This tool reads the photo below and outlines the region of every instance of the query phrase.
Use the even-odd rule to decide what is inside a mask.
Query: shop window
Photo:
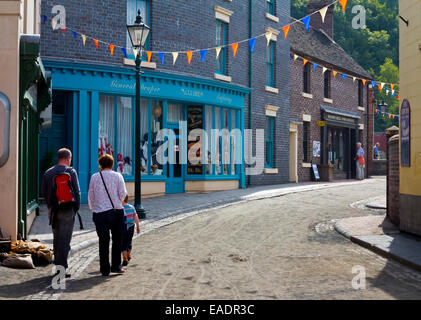
[[[214,143],[214,150],[212,150],[215,154],[215,174],[218,175],[222,174],[222,154],[221,150],[222,146],[222,137],[219,135],[213,135]],[[221,113],[221,108],[219,107],[215,107],[215,129],[221,130],[222,128]]]
[[[148,166],[148,172],[153,175],[163,175],[163,159],[159,156],[158,149],[164,142],[158,140],[158,133],[163,127],[163,101],[159,100],[152,100],[151,107],[151,128],[150,147],[151,145],[150,151],[148,155],[151,164],[150,169]]]
[[[133,146],[132,125],[131,125],[133,117],[132,98],[128,97],[117,97],[117,116],[118,120],[117,127],[117,141],[119,142],[117,146],[117,171],[125,175],[131,175],[135,172],[132,172],[133,166]]]
[[[205,110],[206,127],[205,127],[207,139],[206,144],[207,142],[206,155],[207,159],[206,160],[206,174],[209,175],[215,174],[214,173],[212,162],[212,147],[211,149],[212,143],[212,129],[214,125],[213,108],[212,106],[207,106],[206,105]]]
[[[236,165],[239,161],[239,159],[236,159],[236,153],[237,141],[240,137],[235,134],[231,134],[230,137],[230,144],[231,148],[230,149],[230,153],[231,175],[235,175],[237,173],[236,170]],[[230,131],[233,132],[233,131],[238,129],[237,122],[237,116],[239,113],[239,111],[233,110],[231,110],[231,124]]]
[[[274,41],[270,41],[268,46],[267,47],[267,52],[266,57],[267,55],[266,70],[266,85],[270,87],[274,87],[275,69],[274,56],[275,58],[275,43]]]
[[[331,97],[331,72],[330,70],[326,70],[324,74],[324,97],[330,99]]]
[[[310,122],[303,122],[303,157],[302,159],[303,163],[308,163],[309,161],[309,152],[310,134]]]
[[[273,144],[274,138],[274,117],[271,117],[267,116],[266,119],[265,141],[265,167],[268,168],[273,168],[274,160],[273,162],[274,154],[274,142]]]
[[[141,99],[141,106],[140,110],[141,116],[140,128],[141,144],[141,150],[140,154],[141,160],[141,174],[145,175],[146,174],[151,171],[149,164],[148,148],[149,142],[149,101],[145,99]]]
[[[363,106],[363,87],[362,80],[358,80],[358,106]]]
[[[310,87],[311,85],[311,73],[310,68],[311,64],[310,63],[306,63],[303,67],[303,92],[306,93],[311,93]]]
[[[174,123],[178,123],[183,120],[183,107],[181,104],[167,103],[167,122]]]
[[[272,14],[270,15],[275,15],[275,0],[266,0],[267,6],[267,13]]]
[[[99,101],[99,156],[103,155],[108,154],[115,156],[114,152],[115,148],[115,122],[114,118],[115,112],[115,96],[100,96]]]
[[[216,68],[215,72],[219,74],[226,75],[226,59],[227,51],[225,46],[227,45],[227,23],[224,22],[220,20],[216,20],[216,46],[222,46],[221,50],[219,54],[218,59],[216,59]]]
[[[150,27],[150,7],[149,0],[127,0],[127,24],[134,24],[139,9],[142,19],[142,21]],[[132,48],[132,44],[130,38],[127,32],[126,39],[126,48]],[[149,50],[150,47],[149,40],[151,36],[150,34],[145,45],[146,50]],[[134,58],[132,53],[127,52],[128,58]]]

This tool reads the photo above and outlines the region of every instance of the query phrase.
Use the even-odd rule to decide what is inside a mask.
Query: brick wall
[[[399,145],[399,135],[395,135],[388,140],[387,154],[388,161],[387,172],[387,215],[394,224],[399,225],[400,221],[399,206]]]
[[[249,38],[250,19],[249,14],[252,8],[252,37],[265,33],[265,26],[278,29],[289,21],[290,9],[290,1],[277,1],[275,16],[279,18],[279,24],[265,17],[266,1],[253,1],[197,0],[193,1],[181,0],[150,0],[150,50],[159,51],[173,51],[215,47],[216,22],[214,6],[220,6],[233,12],[228,27],[228,44]],[[87,39],[85,47],[79,35],[76,40],[68,29],[63,37],[61,30],[52,31],[51,18],[55,15],[50,12],[54,5],[64,5],[66,10],[66,26],[82,33],[116,45],[126,46],[126,0],[47,0],[42,2],[42,15],[48,15],[48,22],[42,26],[41,56],[45,59],[57,59],[72,62],[81,62],[112,65],[123,67],[123,52],[115,47],[114,56],[110,56],[108,47],[100,42],[98,50],[91,39]],[[266,66],[266,37],[257,38],[252,56],[251,81],[252,94],[250,103],[247,96],[245,100],[245,128],[265,129],[265,104],[279,106],[275,125],[274,162],[279,174],[263,174],[245,179],[251,185],[288,182],[289,176],[289,78],[289,40],[284,40],[281,32],[276,43],[276,58],[275,87],[279,89],[279,94],[265,92]],[[156,63],[156,72],[179,73],[206,78],[216,81],[214,77],[215,67],[215,50],[208,51],[204,64],[200,62],[200,54],[196,51],[189,66],[186,55],[181,52],[174,67],[171,54],[165,54],[165,64],[161,66],[160,55],[153,55],[151,61]],[[232,49],[227,47],[226,71],[233,78],[231,83],[249,87],[249,64],[250,50],[247,42],[239,44],[237,56],[233,57]],[[264,154],[258,154],[259,160],[264,162]],[[251,118],[249,121],[249,106],[251,106]]]
[[[324,102],[324,75],[320,66],[315,70],[311,67],[310,93],[314,96],[310,99],[302,96],[303,88],[303,65],[301,59],[291,60],[290,64],[291,72],[291,96],[290,98],[291,108],[290,112],[291,120],[303,121],[303,114],[311,115],[310,130],[309,161],[320,165],[320,158],[313,156],[313,141],[321,141],[321,130],[316,123],[321,120],[321,105],[357,113],[361,117],[359,123],[364,125],[364,130],[362,130],[362,137],[359,138],[363,145],[363,149],[367,151],[366,112],[358,110],[358,81],[353,82],[352,78],[348,77],[344,80],[340,74],[331,79],[331,98],[333,103]],[[311,168],[305,168],[302,166],[303,152],[303,124],[298,125],[298,155],[297,168],[299,181],[307,181],[311,180]],[[363,90],[363,106],[367,111],[367,94],[368,86],[366,85]]]

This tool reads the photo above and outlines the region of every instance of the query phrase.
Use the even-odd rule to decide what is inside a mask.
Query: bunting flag
[[[150,62],[152,54],[152,52],[150,51],[146,51],[148,62]]]
[[[238,43],[234,43],[231,45],[232,47],[234,58],[236,55],[238,47]]]
[[[132,49],[134,57],[135,60],[137,56],[139,52],[139,50],[137,49]]]
[[[346,80],[347,76],[346,74],[342,74],[343,80]]]
[[[86,43],[86,35],[83,34],[81,35],[83,42],[84,47]]]
[[[381,89],[383,89],[383,86],[384,88],[385,83],[381,83]]]
[[[290,28],[290,25],[287,25],[283,27],[282,30],[283,30],[285,39],[287,38]]]
[[[159,54],[161,61],[161,65],[164,65],[164,61],[165,55],[163,52],[160,52]]]
[[[218,59],[220,53],[222,48],[220,45],[219,47],[217,47],[215,48],[216,52],[216,59]]]
[[[249,39],[248,42],[250,47],[250,51],[253,52],[254,50],[254,49],[256,38],[251,38],[253,39]]]
[[[72,31],[73,35],[76,40],[77,37],[77,33],[74,31]]]
[[[379,93],[380,92],[382,91],[382,87],[381,84],[378,84]]]
[[[393,90],[395,85],[396,84],[391,84],[391,89]]]
[[[186,53],[188,60],[188,64],[192,63],[191,62],[192,57],[193,53],[192,51],[187,51]]]
[[[201,63],[203,63],[207,52],[207,50],[202,50],[200,51],[201,59]]]
[[[56,28],[57,23],[56,20],[52,19],[52,26],[53,32]]]
[[[309,31],[310,25],[310,16],[306,16],[308,17],[304,17],[302,20],[302,21],[304,24],[307,30],[308,31]]]
[[[353,78],[353,82],[355,82],[356,81],[356,77],[354,76]]]
[[[313,70],[317,70],[316,69],[318,65],[319,64],[315,63],[313,65]]]
[[[325,6],[327,7],[322,8],[319,12],[321,16],[322,20],[323,24],[324,23],[325,17],[329,6]]]
[[[123,53],[125,58],[127,58],[127,54],[126,49],[127,48],[121,47],[121,49]],[[83,34],[82,37],[84,36]]]
[[[376,85],[376,81],[371,81],[373,87],[377,86]]]
[[[337,73],[337,71],[333,71],[333,73],[334,79],[336,77]]]
[[[109,44],[110,52],[111,56],[113,56],[114,48],[115,46],[113,44]]]
[[[387,87],[386,89],[385,92],[386,90],[386,95],[388,95],[389,91],[389,89]]]
[[[97,49],[99,48],[98,40],[97,39],[93,39],[93,40],[95,44]]]
[[[303,59],[303,66],[305,66],[307,64],[308,60],[307,59]]]
[[[173,65],[175,65],[175,63],[178,57],[178,52],[172,52],[173,60]]]
[[[323,75],[327,70],[327,68],[325,67],[323,67],[323,73],[322,71]]]
[[[267,47],[269,44],[272,36],[272,32],[268,32],[265,34],[267,41]]]
[[[347,1],[348,0],[339,0],[340,5],[341,5],[344,12],[346,11]]]
[[[62,33],[64,36],[66,29],[66,28],[64,25],[62,28]]]
[[[366,83],[366,79],[362,79],[363,84],[365,87]]]
[[[392,89],[392,98],[395,94],[395,91],[396,90]]]
[[[294,61],[297,60],[298,56],[299,55],[294,54]]]

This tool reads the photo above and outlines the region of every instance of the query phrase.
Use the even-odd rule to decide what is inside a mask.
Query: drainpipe
[[[11,108],[10,106],[10,102],[7,96],[1,92],[0,93],[0,106],[3,107],[4,121],[3,126],[4,130],[3,135],[3,151],[1,155],[0,156],[0,167],[4,166],[8,160],[9,156],[10,134],[10,112]]]
[[[248,104],[249,108],[248,109],[248,128],[250,129],[252,128],[251,119],[252,98],[252,91],[251,91],[248,96]],[[252,36],[252,11],[253,5],[252,0],[249,0],[249,38],[253,37]],[[252,54],[249,50],[249,69],[248,71],[249,85],[250,90],[252,86]],[[251,183],[251,177],[249,174],[247,177],[247,184],[250,185]]]

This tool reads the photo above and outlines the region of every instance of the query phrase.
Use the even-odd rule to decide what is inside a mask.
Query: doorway
[[[297,147],[298,143],[297,132],[297,125],[291,123],[290,126],[290,133],[289,137],[290,139],[290,143],[289,158],[290,156],[289,167],[290,172],[289,175],[289,181],[297,183],[298,182],[297,167],[297,162],[298,152]]]
[[[51,127],[40,132],[39,143],[39,172],[41,177],[47,169],[57,163],[57,151],[61,148],[68,148],[72,151],[72,128],[73,110],[72,106],[73,102],[73,93],[68,91],[54,90],[52,96],[53,96],[52,103],[52,112]]]

